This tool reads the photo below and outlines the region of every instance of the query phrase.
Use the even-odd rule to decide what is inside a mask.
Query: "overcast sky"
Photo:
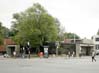
[[[72,32],[77,34],[82,38],[86,37],[87,38],[91,38],[91,36],[95,35],[97,32],[99,28],[99,0],[0,0],[0,20],[3,24],[5,26],[9,28],[11,27],[11,25],[12,17],[13,13],[17,13],[18,12],[23,11],[29,7],[33,5],[33,3],[39,2],[48,12],[48,13],[57,18],[58,18],[62,26],[63,27],[64,27],[66,32]]]

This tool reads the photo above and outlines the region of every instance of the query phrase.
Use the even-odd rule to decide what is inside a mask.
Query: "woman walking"
[[[92,55],[92,62],[95,61],[96,62],[95,56],[95,52],[93,50]]]

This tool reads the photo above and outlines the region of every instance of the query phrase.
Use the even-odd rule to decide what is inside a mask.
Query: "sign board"
[[[44,57],[47,58],[48,58],[48,46],[44,46]]]
[[[44,46],[44,53],[48,53],[48,46]]]

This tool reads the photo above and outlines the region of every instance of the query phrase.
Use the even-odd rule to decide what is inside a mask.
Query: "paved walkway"
[[[96,57],[97,61],[98,62],[93,62],[91,61],[91,57],[74,58],[72,58],[68,59],[64,57],[60,58],[62,57],[53,58],[49,58],[47,59],[41,58],[40,60],[40,58],[24,59],[10,59],[12,58],[8,59],[0,59],[0,73],[99,73],[99,56]]]

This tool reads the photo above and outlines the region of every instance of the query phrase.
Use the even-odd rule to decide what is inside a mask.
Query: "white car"
[[[96,55],[99,55],[99,50],[96,50]]]
[[[7,58],[11,57],[7,54],[2,55],[6,58]]]

